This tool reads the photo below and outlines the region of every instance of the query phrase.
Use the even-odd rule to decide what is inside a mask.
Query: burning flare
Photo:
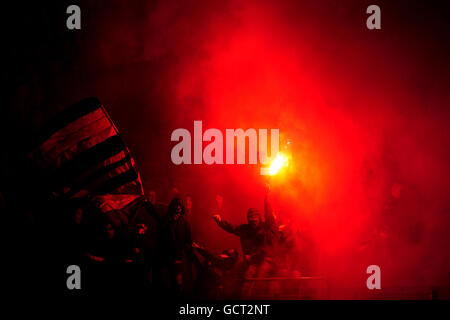
[[[271,163],[270,162],[269,171],[269,175],[273,175],[277,174],[282,167],[286,167],[288,164],[288,158],[284,155],[282,153],[278,153]]]

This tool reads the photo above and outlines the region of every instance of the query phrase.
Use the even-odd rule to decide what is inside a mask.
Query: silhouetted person
[[[189,281],[192,277],[189,271],[189,260],[192,256],[192,247],[191,230],[189,225],[184,216],[184,206],[179,198],[174,198],[169,205],[167,213],[162,223],[160,231],[159,262],[161,263],[160,270],[160,278],[162,287],[171,295],[180,296],[184,295],[189,289]]]
[[[88,256],[94,264],[94,272],[97,274],[95,279],[92,279],[95,283],[96,288],[106,293],[117,292],[125,288],[128,284],[128,279],[127,278],[129,274],[126,264],[131,262],[130,258],[132,255],[131,247],[125,238],[123,234],[118,231],[111,223],[108,222],[104,225],[103,230],[104,234],[97,247],[87,253]]]
[[[238,260],[238,251],[232,248],[224,250],[221,254],[214,254],[195,243],[193,243],[193,248],[204,258],[202,263],[199,259],[195,259],[197,270],[197,275],[195,289],[195,297],[203,299],[209,299],[224,298],[224,287],[228,284],[224,284],[224,279],[229,271],[235,266]]]
[[[135,275],[135,280],[137,287],[146,290],[150,289],[153,282],[153,270],[156,260],[158,241],[158,230],[160,223],[160,216],[157,211],[156,204],[156,198],[151,197],[152,190],[150,196],[137,207],[135,214],[129,227],[134,240],[134,251],[136,270]]]
[[[261,215],[257,209],[250,208],[247,212],[247,217],[248,223],[239,225],[233,225],[223,220],[220,215],[215,215],[214,218],[218,225],[226,231],[235,235],[239,236],[244,255],[243,272],[244,278],[263,277],[267,276],[272,270],[273,266],[272,255],[272,251],[277,240],[278,232],[274,216],[268,201],[267,193],[264,199],[264,211],[265,219],[263,222]]]

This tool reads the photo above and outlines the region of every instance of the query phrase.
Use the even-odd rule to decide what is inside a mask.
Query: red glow
[[[42,77],[38,74],[17,90],[31,96],[17,98],[17,128],[33,127],[41,119],[56,113],[56,109],[90,95],[98,96],[105,105],[136,160],[146,191],[155,190],[158,201],[168,202],[170,189],[192,197],[194,239],[214,251],[241,246],[235,236],[220,233],[210,217],[216,195],[222,195],[227,220],[244,223],[248,207],[262,208],[265,183],[270,180],[276,214],[284,226],[290,222],[303,234],[312,235],[317,255],[314,264],[314,273],[328,276],[334,281],[336,298],[352,298],[352,289],[360,287],[368,264],[380,264],[384,273],[383,283],[387,285],[419,285],[448,284],[448,235],[450,175],[450,137],[449,130],[450,78],[449,51],[445,17],[433,11],[422,13],[422,7],[407,1],[384,2],[383,30],[370,32],[364,26],[365,3],[329,1],[164,1],[127,3],[113,0],[106,11],[101,5],[86,5],[82,31],[73,34],[77,48],[59,64],[54,62],[35,68],[20,61],[20,69],[54,70],[57,74],[45,90],[33,83]],[[170,159],[170,134],[177,128],[191,128],[194,120],[202,120],[205,128],[279,128],[281,150],[289,156],[289,165],[270,177],[260,176],[260,165],[174,165]],[[59,68],[72,63],[76,67],[62,76]],[[51,46],[42,52],[59,53]]]

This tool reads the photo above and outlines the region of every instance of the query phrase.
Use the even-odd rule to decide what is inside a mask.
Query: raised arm
[[[213,255],[213,254],[208,251],[208,250],[203,247],[199,245],[195,242],[193,242],[192,245],[193,248],[197,250],[196,251],[200,253],[204,258],[208,259],[212,259]]]
[[[229,223],[223,220],[220,215],[215,215],[213,218],[220,227],[226,231],[235,235],[240,236],[240,226],[236,226]]]
[[[266,194],[264,198],[264,212],[265,224],[267,228],[272,228],[276,227],[276,223],[272,208],[270,203],[268,194]]]
[[[269,200],[269,189],[268,189],[265,195],[264,200],[264,204],[265,226],[266,233],[265,238],[265,242],[270,246],[276,245],[280,237],[280,235],[275,217]],[[264,254],[265,252],[261,253]]]

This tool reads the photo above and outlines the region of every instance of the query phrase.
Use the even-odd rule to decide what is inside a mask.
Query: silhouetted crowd
[[[213,299],[240,298],[249,297],[253,282],[273,277],[298,277],[310,271],[308,258],[312,245],[311,241],[307,241],[286,221],[280,222],[275,216],[269,201],[269,191],[264,197],[264,212],[260,213],[256,208],[250,208],[247,212],[247,223],[235,225],[223,219],[224,211],[218,210],[213,218],[220,228],[240,238],[241,248],[225,248],[219,252],[213,252],[194,241],[190,223],[192,212],[192,197],[175,195],[168,205],[157,202],[155,191],[150,191],[147,196],[137,200],[128,210],[132,211],[126,222],[120,220],[121,214],[103,214],[89,207],[78,204],[72,207],[70,218],[65,229],[66,253],[67,263],[80,265],[86,277],[84,288],[89,291],[100,291],[109,293],[126,290],[134,291],[141,290],[161,298],[166,297]],[[215,199],[220,209],[223,199],[219,194]],[[219,228],[216,233],[220,236]]]

